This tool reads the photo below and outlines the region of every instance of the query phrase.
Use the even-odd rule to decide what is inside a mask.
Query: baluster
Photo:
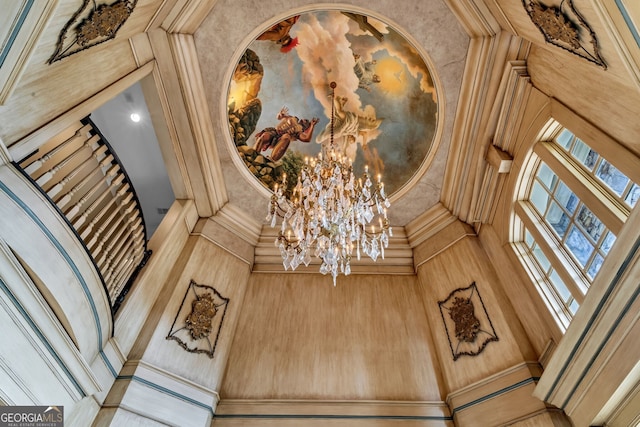
[[[110,235],[113,231],[115,227],[124,220],[120,214],[120,208],[115,208],[112,213],[109,217],[109,221],[105,221],[98,229],[96,235],[91,239],[87,245],[89,249],[93,252],[94,244],[99,243],[100,249],[108,240]],[[111,218],[116,217],[115,221],[111,222]],[[136,203],[131,201],[130,203]],[[99,238],[100,235],[103,238]]]
[[[111,185],[108,189],[100,194],[84,211],[73,223],[74,227],[77,230],[81,229],[81,228],[91,215],[96,208],[98,208],[105,198],[110,197],[109,201],[107,203],[109,204],[115,201],[117,202],[119,193],[117,191],[115,197],[111,191]],[[129,187],[130,185],[125,183],[123,186]]]
[[[112,301],[114,301],[120,294],[124,286],[140,261],[137,261],[137,259],[142,259],[142,256],[132,256],[125,262],[123,268],[120,272],[112,281],[112,295],[113,293]]]
[[[122,287],[122,285],[120,281],[119,280],[120,275],[116,275],[110,282],[108,286],[109,294],[111,301],[115,301],[119,293],[119,291]],[[131,261],[126,262],[126,267],[128,267]]]
[[[112,225],[105,237],[99,246],[99,255],[93,258],[97,258],[97,262],[101,269],[101,270],[105,270],[105,263],[109,257],[113,257],[111,252],[115,244],[118,243],[118,239],[127,231],[126,223],[123,222],[123,218],[119,217]],[[106,243],[106,247],[104,247],[104,243]]]
[[[135,249],[136,245],[139,245],[143,230],[141,226],[138,233],[134,235],[128,235],[124,238],[118,239],[118,243],[116,247],[107,250],[105,253],[108,254],[104,263],[103,271],[103,275],[106,281],[110,281],[114,277],[120,275],[122,267],[121,263],[123,256]]]
[[[52,157],[63,149],[69,144],[77,138],[81,136],[84,132],[88,132],[91,128],[89,124],[77,130],[72,136],[71,136],[48,152],[44,155],[30,164],[26,167],[24,169],[27,174],[33,177],[33,174],[38,170]]]
[[[115,239],[119,238],[121,234],[122,234],[128,231],[127,223],[125,222],[125,218],[119,216],[115,222],[112,225],[108,231],[100,242],[98,246],[99,251],[95,251],[100,253],[99,264],[100,266],[104,262],[104,258],[110,254],[112,248],[115,243]],[[139,217],[137,222],[141,224],[142,221]],[[105,243],[107,243],[107,247],[103,249]]]
[[[82,212],[83,207],[88,201],[98,190],[103,189],[105,184],[108,184],[108,186],[102,194],[104,198],[106,192],[110,192],[112,188],[120,184],[125,178],[123,174],[117,174],[120,171],[120,166],[116,164],[111,167],[103,177],[90,188],[71,209],[64,213],[71,220],[75,219],[76,215]],[[109,185],[107,180],[110,178],[117,173],[116,177],[112,179],[111,183]]]
[[[117,276],[117,274],[122,267],[120,263],[124,255],[129,251],[135,248],[136,244],[135,240],[131,237],[133,236],[129,234],[119,242],[117,247],[113,248],[110,252],[110,256],[108,256],[107,265],[105,276],[111,278],[115,271]]]
[[[86,226],[80,233],[81,238],[88,244],[87,239],[89,235],[97,223],[99,223],[107,212],[111,209],[109,216],[104,220],[108,223],[118,212],[118,209],[112,209],[114,205],[118,200],[120,196],[116,193],[115,197],[111,198],[108,202],[96,215]],[[128,193],[125,199],[120,202],[121,204],[128,203],[134,195],[132,193]],[[96,239],[100,236],[97,230],[96,233],[93,234],[92,239]],[[126,184],[121,188],[128,188],[130,184]],[[81,229],[78,225],[77,230]]]
[[[72,153],[67,156],[47,171],[41,175],[36,179],[36,183],[42,188],[47,183],[52,180],[57,173],[63,168],[81,155],[85,148],[100,140],[98,135],[94,135],[91,139],[85,140],[83,144],[79,147]],[[89,156],[84,162],[81,162],[81,165],[93,157]]]
[[[60,199],[57,203],[61,210],[66,209],[71,202],[76,193],[77,193],[90,182],[92,176],[85,176],[82,180],[75,185],[71,190]],[[119,165],[113,165],[104,175],[101,179],[97,181],[94,185],[85,195],[86,196],[92,194],[92,190],[94,193],[106,181],[108,177],[118,172],[119,170]],[[122,177],[120,181],[124,180],[124,176],[122,173]],[[70,219],[72,215],[67,213],[67,215]],[[104,192],[103,195],[104,198]]]
[[[50,189],[47,193],[51,199],[55,200],[56,196],[63,191],[64,187],[82,171],[91,157],[84,162],[78,165],[68,174]],[[100,161],[99,160],[98,166],[92,170],[89,174],[92,177],[101,171],[101,168],[106,166],[112,162],[114,158],[110,153]],[[94,151],[92,157],[98,162],[99,157],[103,155],[108,148],[106,145],[99,145]]]
[[[118,241],[113,241],[111,247],[107,247],[107,266],[109,266],[107,270],[115,268],[117,264],[118,260],[118,256],[124,247],[125,248],[131,246],[135,243],[132,239],[132,233],[127,233],[128,227],[124,226],[122,232],[125,236],[121,238],[119,237]]]
[[[122,289],[144,257],[144,248],[140,247],[134,250],[134,251],[126,262],[125,266],[121,270],[119,275],[115,278],[113,282],[116,283],[114,291],[114,299],[121,293]]]

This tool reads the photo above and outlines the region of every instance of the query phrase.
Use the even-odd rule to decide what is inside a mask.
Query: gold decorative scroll
[[[84,0],[83,4],[62,29],[59,35],[55,52],[48,61],[49,64],[86,49],[114,38],[117,32],[128,19],[136,5],[137,0],[118,0],[109,4],[105,3],[97,4],[95,0]]]
[[[606,69],[606,64],[601,56],[597,39],[595,33],[588,24],[574,7],[572,0],[561,0],[559,6],[547,6],[535,0],[522,0],[524,7],[534,24],[542,33],[546,42],[553,44],[602,67]],[[567,7],[562,8],[566,1]]]
[[[469,287],[455,289],[442,301],[438,302],[454,361],[463,355],[475,356],[481,353],[488,343],[499,340],[474,281]]]
[[[198,284],[191,280],[169,333],[165,339],[175,341],[188,352],[197,353],[203,353],[213,358],[229,299],[224,297],[213,287]]]

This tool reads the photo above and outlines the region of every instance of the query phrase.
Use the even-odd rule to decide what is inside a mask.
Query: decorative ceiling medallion
[[[339,151],[353,162],[356,176],[361,176],[366,163],[373,176],[381,175],[388,195],[402,187],[420,168],[432,145],[437,119],[437,98],[431,72],[415,47],[394,29],[378,19],[354,13],[334,10],[311,12],[293,16],[274,24],[252,41],[241,57],[229,84],[228,113],[231,135],[241,159],[252,174],[266,187],[272,190],[286,172],[288,192],[294,187],[305,157],[315,157],[330,138],[330,124],[332,105],[335,111],[334,138]],[[332,103],[330,84],[333,80],[338,84]]]
[[[95,0],[84,0],[83,4],[67,23],[59,34],[56,50],[48,61],[49,64],[86,49],[114,38],[117,32],[128,19],[136,5],[137,0],[117,0],[110,4],[103,3],[98,5]]]
[[[522,0],[526,11],[535,25],[542,33],[546,41],[598,65],[606,69],[606,64],[600,54],[598,42],[594,32],[574,7],[572,0],[561,0],[559,6],[547,6],[535,0]],[[568,10],[563,10],[563,3],[568,3]]]
[[[197,353],[203,353],[213,358],[229,299],[223,297],[212,287],[197,284],[192,279],[170,330],[166,339],[175,341],[188,352]]]
[[[475,282],[468,287],[456,289],[444,300],[438,302],[454,362],[462,355],[475,356],[482,352],[486,345],[490,342],[499,340],[481,298]]]

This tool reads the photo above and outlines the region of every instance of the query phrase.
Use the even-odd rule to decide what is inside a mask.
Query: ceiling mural
[[[290,17],[272,26],[250,43],[237,64],[228,91],[228,113],[231,135],[239,155],[252,174],[271,190],[286,172],[289,186],[294,186],[297,173],[306,157],[315,156],[331,139],[331,117],[334,110],[333,136],[335,145],[352,160],[356,174],[362,173],[366,164],[374,174],[381,174],[389,195],[401,188],[420,168],[432,145],[437,119],[437,96],[429,69],[412,44],[391,27],[377,19],[349,12],[331,11],[318,11]],[[335,94],[331,96],[331,82],[336,82]]]

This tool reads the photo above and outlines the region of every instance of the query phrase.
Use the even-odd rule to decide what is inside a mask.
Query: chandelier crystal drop
[[[366,166],[363,177],[355,179],[351,159],[337,150],[334,141],[334,111],[332,103],[330,146],[323,144],[321,152],[314,158],[306,158],[298,176],[298,180],[291,197],[286,197],[286,174],[282,178],[282,184],[275,187],[269,206],[267,219],[274,228],[278,218],[283,219],[275,243],[280,250],[285,270],[295,270],[300,264],[309,265],[312,253],[321,260],[320,273],[332,275],[334,287],[338,273],[349,275],[351,271],[350,263],[354,250],[359,261],[362,252],[375,262],[379,256],[384,259],[384,252],[392,232],[387,215],[390,203],[385,193],[381,175],[373,184]],[[333,81],[330,86],[332,99],[336,85]]]

